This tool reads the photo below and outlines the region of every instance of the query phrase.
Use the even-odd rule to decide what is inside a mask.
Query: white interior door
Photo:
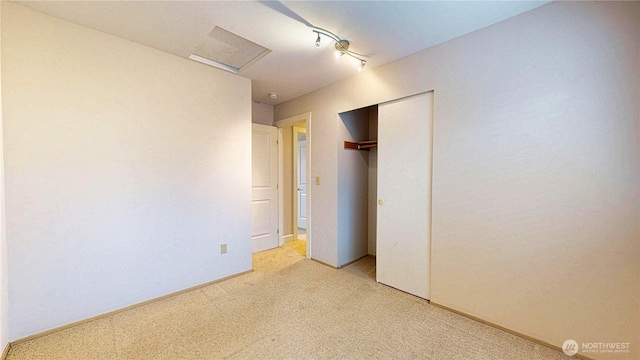
[[[297,207],[298,221],[297,219],[298,228],[306,229],[307,217],[306,212],[307,192],[306,159],[307,145],[306,140],[298,140],[297,149]]]
[[[378,132],[378,189],[376,269],[377,281],[425,299],[430,299],[431,197],[432,157],[433,91],[379,105]]]
[[[252,214],[252,245],[253,253],[277,247],[278,243],[278,224],[277,153],[277,127],[256,124],[252,124],[252,204],[251,208]]]

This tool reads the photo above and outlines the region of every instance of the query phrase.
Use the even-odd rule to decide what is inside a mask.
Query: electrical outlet
[[[225,243],[220,245],[220,254],[226,254],[227,252],[227,244]]]

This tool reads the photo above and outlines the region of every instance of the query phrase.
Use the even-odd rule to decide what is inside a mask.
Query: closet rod
[[[369,151],[371,147],[372,148],[377,147],[377,140],[368,140],[370,141],[352,142],[348,141],[344,141],[344,148],[347,149],[351,149],[364,150]]]

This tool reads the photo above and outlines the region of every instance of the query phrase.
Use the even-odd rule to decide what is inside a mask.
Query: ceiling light
[[[336,42],[334,46],[336,50],[336,51],[343,52],[347,51],[349,48],[350,44],[348,40],[340,40]]]
[[[347,40],[341,40],[337,42],[336,42],[334,46],[336,51],[335,53],[335,57],[338,58],[342,57],[348,49],[350,44]]]
[[[270,92],[269,97],[273,99],[277,99],[278,95],[277,93],[271,93]]]
[[[359,56],[364,56],[365,55],[358,54],[349,50],[350,44],[348,40],[344,39],[340,39],[339,37],[327,30],[319,28],[314,28],[313,32],[317,34],[317,38],[315,43],[316,47],[319,47],[321,38],[320,35],[323,35],[330,38],[335,42],[334,47],[336,51],[335,56],[337,59],[345,54],[360,61],[360,65],[357,70],[361,72],[367,62]]]

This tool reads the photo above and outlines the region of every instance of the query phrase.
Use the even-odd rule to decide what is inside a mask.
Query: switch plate
[[[227,252],[227,244],[225,243],[220,245],[220,254],[226,254]]]
[[[316,176],[316,185],[320,185],[320,177],[318,176]]]

